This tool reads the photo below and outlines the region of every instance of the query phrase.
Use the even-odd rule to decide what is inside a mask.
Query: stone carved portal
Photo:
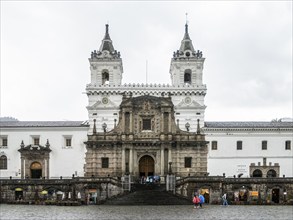
[[[31,173],[31,178],[41,178],[42,176],[42,168],[41,164],[37,162],[33,162],[30,167]]]
[[[154,160],[151,156],[147,155],[143,156],[139,161],[139,172],[140,176],[145,176],[145,177],[154,175]]]

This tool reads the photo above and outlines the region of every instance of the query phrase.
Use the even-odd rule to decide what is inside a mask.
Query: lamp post
[[[102,125],[102,126],[104,133],[104,141],[106,138],[105,134],[106,132],[107,124],[104,122]]]
[[[107,124],[105,123],[103,123],[102,126],[104,132],[106,132]]]
[[[190,124],[187,122],[185,125],[186,130],[189,132]]]

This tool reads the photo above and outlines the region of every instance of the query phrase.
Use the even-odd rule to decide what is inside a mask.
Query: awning
[[[23,191],[23,189],[21,188],[15,188],[15,191]]]

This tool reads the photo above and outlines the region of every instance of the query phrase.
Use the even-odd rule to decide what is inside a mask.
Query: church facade
[[[15,120],[1,120],[0,167],[0,175],[4,178],[10,177],[17,178],[53,178],[77,176],[121,176],[128,174],[138,178],[144,176],[166,176],[170,171],[178,177],[195,176],[208,176],[279,177],[283,176],[293,177],[293,162],[292,141],[293,121],[263,122],[205,122],[205,106],[204,101],[207,89],[203,81],[204,58],[202,52],[194,49],[186,23],[184,36],[178,50],[173,53],[170,66],[171,84],[122,84],[123,66],[121,55],[114,47],[109,32],[109,26],[106,24],[106,32],[99,49],[92,52],[89,59],[91,79],[90,83],[86,85],[86,93],[88,97],[88,120],[72,122],[23,122]]]

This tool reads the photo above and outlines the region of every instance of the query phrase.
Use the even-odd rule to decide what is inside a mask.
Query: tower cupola
[[[171,61],[170,71],[172,83],[174,85],[183,85],[187,84],[194,85],[202,85],[202,74],[204,59],[202,56],[202,52],[198,50],[195,50],[191,39],[189,35],[188,29],[188,25],[186,22],[185,27],[185,31],[183,39],[180,46],[179,50],[173,52],[173,57]]]
[[[123,70],[122,60],[120,56],[120,52],[114,49],[113,43],[110,37],[109,30],[109,26],[110,25],[106,24],[106,28],[105,35],[100,46],[99,51],[95,50],[91,52],[91,57],[89,58],[91,73],[91,83],[101,85],[120,85],[122,80],[122,76]]]

